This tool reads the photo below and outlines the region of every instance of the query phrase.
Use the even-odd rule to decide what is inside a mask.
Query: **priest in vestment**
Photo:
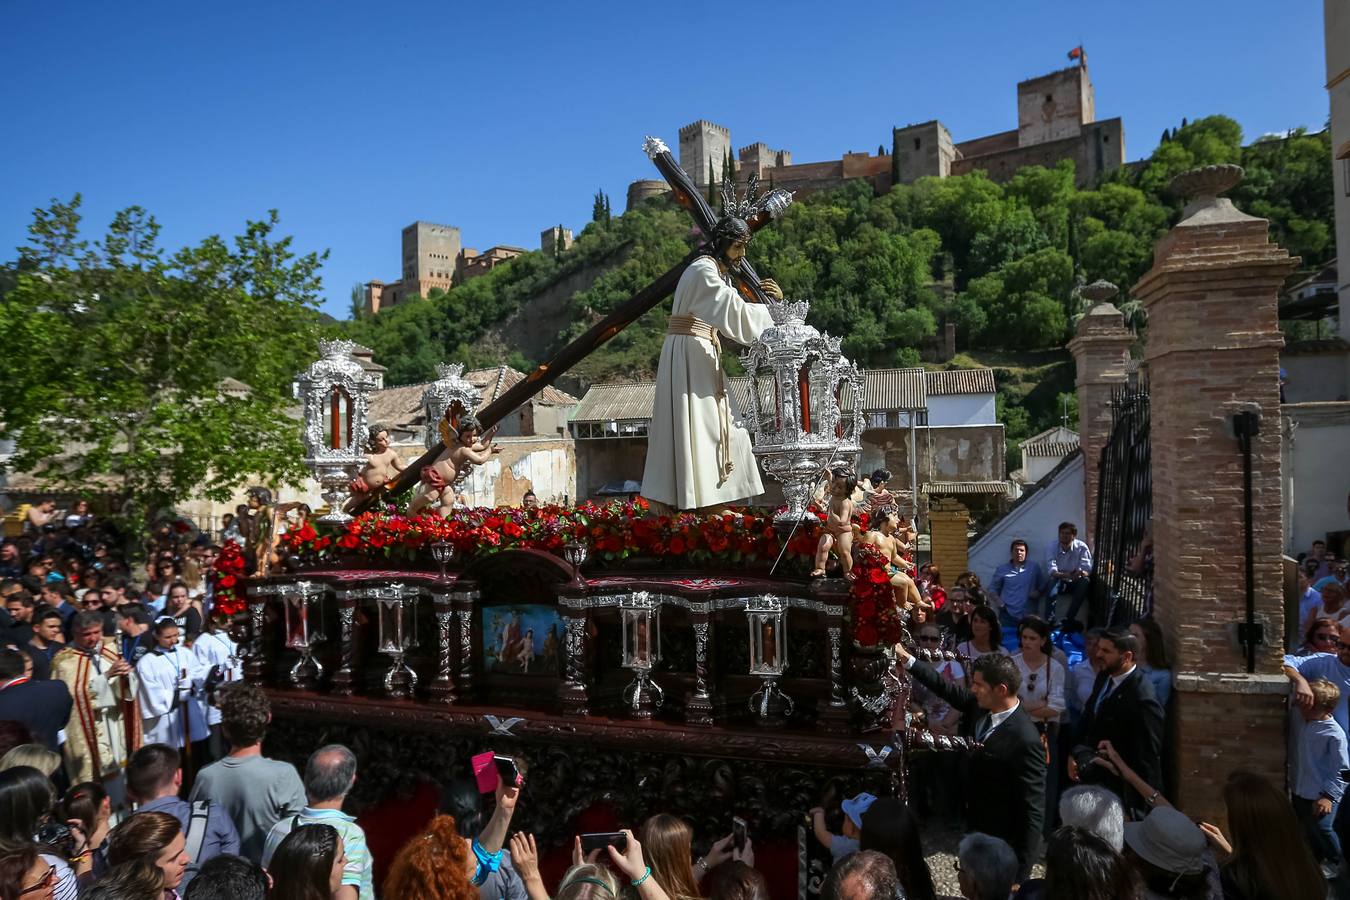
[[[773,322],[766,306],[747,302],[734,287],[727,271],[743,259],[751,231],[743,219],[728,217],[720,221],[713,234],[713,253],[696,258],[681,276],[675,291],[672,312],[660,357],[641,496],[677,510],[717,509],[764,492],[749,436],[742,424],[734,398],[729,394],[721,361],[721,336],[748,346]],[[761,283],[768,296],[783,299],[777,284],[767,279]]]
[[[65,683],[73,699],[73,711],[66,730],[64,753],[71,782],[102,782],[116,808],[123,805],[125,793],[122,775],[129,756],[141,746],[141,718],[136,696],[138,680],[132,667],[121,657],[114,638],[104,638],[102,617],[96,612],[79,612],[71,620],[72,643],[54,657],[51,668],[52,678]]]
[[[157,621],[154,628],[157,647],[137,662],[136,671],[139,682],[138,694],[141,708],[143,740],[147,743],[161,743],[180,750],[185,747],[184,732],[186,723],[192,742],[204,740],[208,737],[207,725],[199,704],[188,701],[194,691],[201,691],[206,671],[192,650],[179,647],[180,631],[177,621],[167,616]]]

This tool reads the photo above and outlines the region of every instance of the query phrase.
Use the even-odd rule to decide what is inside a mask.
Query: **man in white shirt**
[[[1078,539],[1076,525],[1071,522],[1062,522],[1058,529],[1058,540],[1050,546],[1046,559],[1046,570],[1051,586],[1047,599],[1047,620],[1054,624],[1058,596],[1068,593],[1071,598],[1070,605],[1064,619],[1064,623],[1076,621],[1078,612],[1088,596],[1092,566],[1091,552],[1086,543]]]

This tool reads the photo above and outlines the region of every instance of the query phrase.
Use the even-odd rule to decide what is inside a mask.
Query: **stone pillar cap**
[[[1111,300],[1119,293],[1119,288],[1114,284],[1103,279],[1099,279],[1089,284],[1085,285],[1080,289],[1080,293],[1094,304],[1094,309],[1101,304]]]
[[[1259,221],[1258,217],[1250,216],[1236,209],[1230,200],[1220,196],[1236,187],[1246,172],[1241,166],[1230,164],[1221,164],[1201,167],[1185,171],[1174,177],[1169,186],[1170,192],[1187,200],[1178,226],[1244,221]]]

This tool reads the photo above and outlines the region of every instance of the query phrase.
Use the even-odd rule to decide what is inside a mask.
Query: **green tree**
[[[594,197],[592,215],[592,222],[603,223],[608,221],[608,200],[603,190],[598,190]]]
[[[76,492],[108,491],[124,519],[142,526],[151,515],[195,496],[223,500],[247,480],[294,484],[304,475],[299,429],[290,415],[292,379],[316,353],[318,272],[325,254],[296,255],[290,238],[277,236],[278,214],[247,223],[244,233],[227,241],[216,235],[171,254],[158,246],[158,223],[138,206],[118,212],[104,237],[90,245],[81,235],[78,196],[37,211],[0,306],[0,328],[25,351],[0,359],[0,436],[15,440],[14,469],[30,472],[53,488]],[[218,384],[228,376],[251,386],[246,399],[222,395]]]
[[[361,318],[366,315],[365,292],[365,288],[363,284],[359,282],[353,285],[350,291],[349,302],[349,306],[350,318],[353,320]]]

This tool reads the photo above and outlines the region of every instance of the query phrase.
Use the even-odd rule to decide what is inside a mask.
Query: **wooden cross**
[[[671,187],[675,201],[689,213],[707,240],[670,269],[619,306],[608,315],[482,409],[477,417],[484,433],[672,293],[684,271],[696,258],[709,252],[711,238],[717,217],[692,180],[680,167],[665,144],[657,138],[647,138],[644,150]],[[383,495],[398,496],[418,482],[422,468],[433,464],[445,449],[445,441],[439,441],[409,466],[382,492],[373,492],[360,499],[352,511],[359,514],[369,508]],[[772,303],[760,286],[760,280],[748,260],[742,259],[740,266],[729,270],[739,292],[748,302]],[[781,214],[791,202],[791,194],[781,190],[771,192],[746,221],[753,233]]]

